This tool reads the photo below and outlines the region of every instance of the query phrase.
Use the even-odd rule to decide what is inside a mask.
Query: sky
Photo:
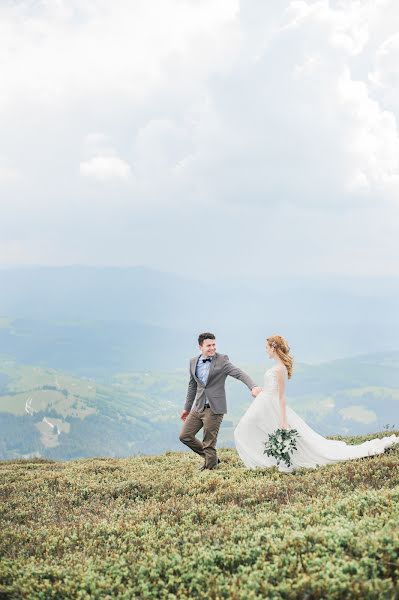
[[[399,276],[399,3],[395,0],[278,0],[151,0],[2,0],[0,7],[0,266],[40,265],[139,265],[199,278],[242,275],[250,277],[342,275],[348,277]]]

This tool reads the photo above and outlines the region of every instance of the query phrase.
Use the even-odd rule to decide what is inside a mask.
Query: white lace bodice
[[[278,391],[277,367],[275,366],[266,371],[264,375],[264,386],[263,391],[267,394],[273,394]]]

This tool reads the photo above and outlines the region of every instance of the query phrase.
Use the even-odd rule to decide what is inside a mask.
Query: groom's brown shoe
[[[209,470],[214,470],[219,468],[219,463],[220,465],[221,461],[218,457],[216,465],[212,466],[214,467],[209,467]]]
[[[206,467],[205,463],[199,467],[198,470],[200,471],[207,470],[208,468],[209,467]],[[217,464],[213,467],[212,467],[208,469],[210,470],[217,469],[220,462],[221,462],[219,458],[217,460]]]

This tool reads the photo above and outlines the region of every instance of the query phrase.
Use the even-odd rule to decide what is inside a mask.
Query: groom
[[[231,376],[245,383],[255,398],[261,390],[252,380],[249,376],[231,363],[227,355],[217,353],[215,335],[211,333],[201,333],[198,338],[199,348],[201,353],[199,357],[192,358],[190,362],[190,377],[185,405],[180,417],[185,422],[179,437],[180,441],[204,458],[204,463],[199,470],[212,469],[217,469],[219,462],[216,452],[216,443],[219,430],[224,415],[227,411],[225,387],[226,376]],[[203,426],[203,442],[194,436]]]

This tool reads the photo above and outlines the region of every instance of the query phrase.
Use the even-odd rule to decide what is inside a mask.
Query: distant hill
[[[187,348],[192,348],[192,340],[180,332],[168,330],[161,327],[142,324],[130,321],[41,321],[29,319],[3,319],[3,325],[0,329],[0,353],[11,357],[21,364],[33,364],[65,371],[78,376],[94,377],[104,380],[121,370],[164,369],[171,369],[177,364],[185,364],[188,359]]]
[[[32,456],[62,459],[96,456],[127,456],[137,454],[151,454],[183,448],[178,438],[181,425],[179,416],[183,406],[187,388],[187,368],[164,371],[149,370],[116,372],[95,378],[85,378],[47,367],[21,364],[9,357],[3,356],[0,360],[0,458],[6,459]],[[344,434],[363,434],[383,430],[386,425],[399,427],[399,352],[363,356],[314,365],[296,364],[294,377],[288,384],[287,394],[289,403],[310,425],[323,435]],[[252,400],[247,388],[229,377],[227,385],[229,413],[224,418],[219,438],[219,446],[232,447],[234,427]],[[266,366],[241,365],[261,385]]]
[[[191,453],[182,452],[128,459],[89,459],[65,463],[40,460],[0,462],[0,597],[9,600],[48,598],[217,599],[255,600],[259,598],[289,599],[374,600],[397,598],[399,574],[399,445],[380,455],[309,470],[302,469],[292,475],[279,473],[274,469],[246,470],[233,450],[223,449],[220,453],[222,464],[217,471],[198,472],[198,458]],[[346,439],[358,443],[366,438]]]
[[[34,364],[42,363],[65,371],[77,367],[78,358],[83,369],[110,368],[121,362],[134,370],[144,368],[161,369],[179,366],[196,348],[196,336],[201,331],[213,331],[217,334],[220,350],[234,355],[237,360],[257,364],[264,360],[264,343],[266,335],[278,332],[287,337],[298,361],[324,361],[344,356],[396,350],[399,336],[399,282],[394,279],[346,280],[327,275],[313,280],[302,277],[279,279],[260,273],[258,279],[250,280],[240,273],[232,280],[202,281],[182,277],[145,268],[89,267],[68,266],[64,267],[35,267],[0,269],[0,315],[13,321],[13,335],[0,334],[0,353],[11,354],[10,347],[21,360]]]

